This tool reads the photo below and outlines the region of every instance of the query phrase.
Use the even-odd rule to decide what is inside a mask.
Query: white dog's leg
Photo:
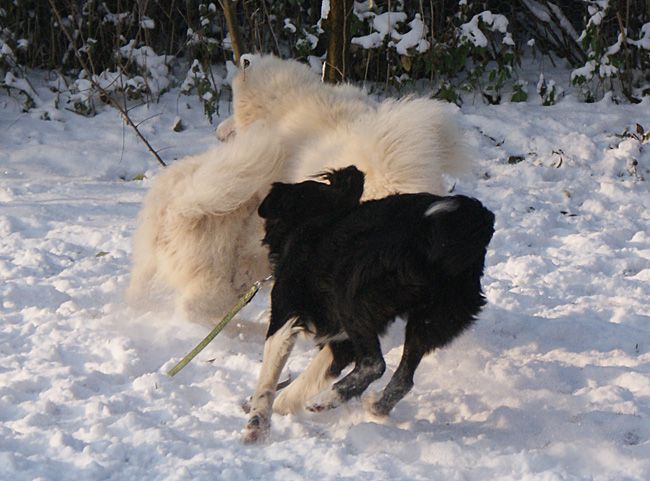
[[[125,294],[127,303],[134,307],[142,307],[149,299],[153,279],[156,273],[156,265],[148,258],[146,259],[138,259],[139,262],[134,263],[131,274],[130,282]]]
[[[311,361],[307,367],[288,387],[281,391],[273,404],[273,412],[280,414],[285,415],[297,412],[304,408],[309,400],[330,386],[332,377],[329,373],[333,360],[333,354],[329,344],[326,344]]]
[[[181,294],[177,299],[177,309],[187,320],[204,324],[216,324],[231,306],[235,305],[240,295],[233,288],[228,279],[219,276],[209,271],[205,274],[197,275],[184,285],[180,290]]]
[[[250,402],[250,416],[243,433],[243,442],[248,443],[258,442],[269,436],[272,407],[278,381],[290,353],[294,346],[297,332],[294,328],[295,320],[290,320],[271,336],[267,338],[264,347],[262,366],[255,391]]]

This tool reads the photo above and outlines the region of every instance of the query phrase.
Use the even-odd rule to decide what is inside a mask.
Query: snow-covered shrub
[[[323,19],[320,16],[315,23],[311,24],[309,18],[305,18],[302,15],[290,17],[286,16],[289,12],[283,11],[278,11],[273,16],[273,20],[283,18],[278,34],[278,41],[284,41],[289,48],[289,56],[296,58],[307,58],[314,55],[318,56],[317,50],[319,47],[319,39],[323,35],[324,31],[321,24]],[[280,2],[275,2],[276,8]]]
[[[467,77],[471,89],[479,89],[488,102],[494,104],[501,103],[501,93],[506,81],[512,77],[517,60],[515,45],[512,34],[509,30],[509,21],[504,15],[492,13],[488,10],[475,15],[471,19],[460,26],[460,44],[466,46],[468,55],[472,62]]]
[[[406,13],[389,11],[381,14],[375,14],[371,12],[360,13],[360,18],[369,21],[372,32],[366,36],[353,37],[350,42],[354,45],[358,45],[366,49],[378,48],[385,44],[387,48],[394,49],[398,55],[405,56],[423,53],[430,49],[430,44],[426,37],[426,28],[419,13],[416,13],[412,20],[407,22],[408,18]]]
[[[550,106],[555,104],[564,93],[561,87],[557,86],[555,80],[546,80],[544,74],[540,74],[538,82],[536,88],[541,100],[542,105],[546,106]]]
[[[171,81],[169,74],[169,63],[172,61],[173,57],[165,55],[158,55],[151,47],[144,45],[137,47],[135,40],[130,40],[127,44],[118,49],[118,64],[120,71],[129,76],[129,81],[126,82],[126,89],[132,98],[139,98],[143,93],[157,98],[169,88]]]
[[[365,80],[385,81],[389,85],[398,88],[405,82],[428,75],[431,69],[427,62],[427,54],[431,48],[428,29],[422,18],[421,13],[417,12],[410,16],[404,11],[389,10],[381,13],[370,10],[370,2],[355,2],[355,14],[352,19],[351,38],[352,71]]]
[[[593,101],[608,91],[622,94],[630,100],[637,101],[644,95],[650,94],[650,74],[646,71],[650,64],[650,22],[646,22],[635,32],[630,27],[631,21],[626,21],[619,10],[618,6],[613,6],[608,0],[587,1],[588,19],[579,39],[587,55],[586,62],[580,67],[573,70],[571,74],[571,82],[578,87],[586,101]]]
[[[22,96],[23,111],[27,111],[36,105],[36,100],[38,96],[27,79],[24,76],[13,49],[9,45],[12,39],[10,35],[0,32],[0,87],[9,90],[13,90]],[[19,49],[24,40],[16,42]],[[0,18],[3,14],[4,10],[0,8]]]
[[[16,65],[16,61],[14,53],[8,42],[7,42],[0,36],[0,81],[2,81],[7,73],[14,70]]]
[[[625,177],[629,176],[638,181],[645,181],[647,176],[650,172],[650,168],[648,152],[650,148],[650,131],[645,131],[644,127],[637,122],[633,127],[631,126],[625,129],[623,133],[614,135],[615,138],[609,148],[605,153],[605,160],[612,170],[614,174],[620,177]]]
[[[13,89],[23,96],[23,106],[22,104],[23,111],[27,112],[33,107],[37,105],[36,99],[37,101],[38,96],[26,78],[16,76],[11,70],[10,70],[5,73],[4,77],[0,78],[0,88]]]
[[[528,99],[528,95],[527,90],[528,82],[521,80],[517,80],[513,85],[512,89],[511,102],[526,102]]]
[[[171,81],[168,64],[171,60],[170,56],[158,55],[149,47],[145,46],[135,48],[133,40],[116,51],[116,69],[107,69],[98,74],[89,75],[85,69],[80,71],[78,77],[71,82],[65,103],[69,109],[84,115],[95,115],[98,100],[108,104],[109,96],[117,97],[120,102],[125,104],[132,100],[157,100],[160,95],[169,89]]]
[[[181,86],[181,94],[188,95],[195,93],[199,98],[204,108],[204,112],[210,122],[213,122],[213,116],[218,113],[219,99],[220,99],[223,82],[220,76],[211,75],[207,75],[199,61],[195,59],[190,68],[184,81]]]
[[[207,61],[213,59],[224,46],[223,40],[226,35],[220,17],[220,10],[213,1],[207,4],[201,3],[197,7],[198,19],[198,24],[194,27],[188,26],[186,33],[186,44],[189,49],[192,56]],[[229,39],[225,44],[226,49],[231,47]]]
[[[515,77],[514,72],[518,64],[519,52],[507,19],[504,15],[483,9],[485,3],[460,1],[455,9],[445,9],[431,2],[418,9],[407,10],[402,2],[393,3],[393,10],[382,11],[378,2],[355,2],[355,16],[352,23],[352,70],[356,77],[379,82],[398,88],[406,82],[428,79],[432,82],[432,95],[460,104],[463,91],[479,91],[487,102],[499,104],[505,84]],[[446,16],[441,24],[435,25],[434,20],[442,15]],[[524,92],[520,87],[515,98],[521,100]]]
[[[350,33],[349,57],[345,69],[348,80],[393,93],[430,91],[434,96],[458,103],[463,100],[480,98],[490,103],[531,100],[523,80],[519,62],[522,55],[543,55],[555,67],[567,66],[574,72],[554,82],[546,80],[537,85],[542,104],[553,104],[563,95],[558,86],[570,81],[586,101],[596,100],[612,90],[614,99],[637,101],[650,93],[650,4],[645,0],[549,0],[463,0],[416,2],[400,0],[352,0],[353,12],[346,17]],[[216,113],[217,101],[226,85],[212,73],[232,58],[232,44],[221,3],[216,0],[163,0],[130,2],[122,0],[13,0],[0,3],[0,86],[23,99],[26,109],[40,100],[31,96],[26,68],[52,69],[59,80],[53,88],[61,93],[59,105],[90,115],[106,100],[152,101],[168,89],[189,79],[185,90],[200,97],[209,118]],[[245,49],[304,60],[317,71],[326,57],[329,1],[296,1],[249,0],[231,2]]]

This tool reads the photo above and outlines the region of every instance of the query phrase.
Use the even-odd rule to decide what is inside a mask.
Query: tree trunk
[[[347,78],[348,70],[348,58],[350,39],[350,17],[352,14],[353,4],[353,0],[329,0],[330,8],[327,18],[323,20],[323,26],[328,35],[328,43],[325,68],[324,73],[324,80],[331,83],[338,83],[343,81]]]
[[[236,6],[237,0],[220,0],[220,3],[223,10],[228,31],[230,34],[232,50],[233,50],[233,59],[235,64],[238,65],[241,56],[244,51],[244,46],[242,41],[236,16]]]

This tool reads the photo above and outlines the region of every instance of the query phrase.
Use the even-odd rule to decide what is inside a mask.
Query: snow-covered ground
[[[456,191],[477,196],[497,213],[496,233],[489,249],[484,287],[489,303],[474,328],[447,348],[426,357],[416,375],[416,386],[382,425],[366,416],[359,401],[329,413],[274,418],[271,442],[261,446],[243,446],[238,440],[245,418],[239,403],[252,392],[260,364],[267,299],[261,294],[204,352],[172,380],[164,373],[210,330],[175,318],[170,306],[162,304],[156,312],[133,312],[120,299],[128,279],[130,243],[140,202],[159,166],[109,108],[89,120],[65,111],[50,110],[51,121],[40,120],[39,112],[23,114],[11,98],[0,99],[0,481],[291,480],[650,480],[650,145],[623,133],[640,125],[650,130],[650,100],[638,105],[617,105],[608,100],[586,105],[567,96],[557,106],[543,107],[531,102],[490,107],[466,104],[467,138],[479,151],[474,177],[457,182]],[[143,123],[144,133],[168,161],[202,150],[216,141],[195,100],[169,93],[157,104],[133,111],[137,120],[160,114]],[[396,367],[400,354],[400,324],[383,340],[390,371]],[[305,341],[289,362],[294,377],[313,353]],[[171,127],[178,116],[188,128],[177,134]]]

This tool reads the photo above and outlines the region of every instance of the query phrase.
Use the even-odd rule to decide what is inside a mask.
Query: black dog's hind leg
[[[414,318],[407,322],[404,346],[401,360],[399,365],[393,376],[385,388],[379,400],[373,403],[370,407],[370,411],[374,414],[380,416],[387,416],[396,404],[412,389],[414,374],[424,355],[437,346],[435,342],[431,342],[431,333],[421,328],[432,321]]]
[[[273,412],[284,415],[297,412],[305,408],[309,401],[315,396],[327,389],[331,389],[331,384],[354,359],[354,351],[352,345],[348,340],[342,341],[332,341],[326,344],[322,348],[311,361],[305,370],[284,390],[276,397],[273,406]]]
[[[331,378],[337,378],[346,367],[354,361],[355,357],[354,345],[348,340],[341,341],[330,342],[329,346],[332,352],[333,359],[329,369],[328,374]]]
[[[386,366],[381,350],[380,342],[377,335],[360,338],[351,338],[355,354],[355,367],[350,373],[334,385],[334,387],[343,402],[347,401],[352,398],[360,396],[372,382],[380,378],[384,373]]]
[[[379,340],[376,335],[363,337],[351,335],[349,340],[342,347],[351,347],[354,354],[355,366],[352,371],[334,385],[332,389],[316,397],[314,404],[307,408],[312,411],[320,411],[334,408],[338,405],[362,394],[372,382],[381,377],[385,370],[385,362],[382,355]],[[337,370],[336,362],[331,366]],[[347,360],[342,356],[343,361]]]

